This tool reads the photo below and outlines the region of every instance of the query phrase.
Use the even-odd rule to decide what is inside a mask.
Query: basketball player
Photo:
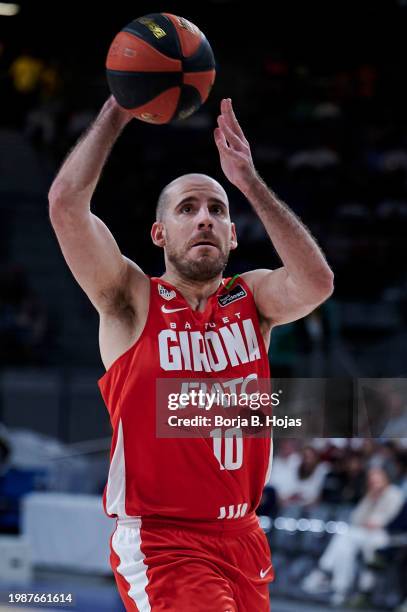
[[[151,233],[154,244],[164,249],[165,273],[159,278],[149,277],[139,266],[122,255],[106,225],[89,210],[92,196],[110,149],[131,116],[109,97],[96,120],[68,157],[52,185],[49,196],[51,220],[67,264],[100,315],[100,352],[106,371],[98,384],[110,414],[113,431],[110,469],[104,495],[105,512],[118,520],[111,542],[111,563],[126,610],[189,612],[266,612],[269,608],[268,583],[274,578],[269,546],[255,514],[271,464],[271,437],[169,439],[156,437],[156,379],[202,376],[226,379],[269,378],[268,349],[271,328],[305,316],[332,294],[333,275],[320,249],[298,218],[270,191],[256,173],[248,143],[235,116],[230,99],[223,100],[214,137],[224,174],[245,196],[262,221],[284,265],[276,270],[262,269],[245,272],[230,279],[222,279],[230,250],[237,247],[236,229],[230,218],[228,200],[222,185],[204,174],[189,174],[176,178],[161,192]]]

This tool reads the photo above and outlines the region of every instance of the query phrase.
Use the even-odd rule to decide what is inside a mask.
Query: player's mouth
[[[209,247],[218,248],[218,246],[215,242],[211,241],[204,240],[200,241],[199,241],[193,244],[191,248],[196,247]]]

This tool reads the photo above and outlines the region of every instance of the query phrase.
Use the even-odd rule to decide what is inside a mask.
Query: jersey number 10
[[[213,440],[213,451],[215,456],[219,463],[221,470],[237,470],[242,466],[243,460],[243,445],[242,430],[238,428],[232,428],[224,430],[224,437],[222,437],[222,428],[216,428],[210,432],[210,435]]]

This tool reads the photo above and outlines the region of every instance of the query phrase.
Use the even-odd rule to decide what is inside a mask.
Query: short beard
[[[229,255],[219,251],[218,257],[214,260],[208,257],[203,257],[198,260],[190,261],[184,259],[173,250],[167,246],[167,255],[168,259],[173,265],[181,277],[194,281],[207,281],[212,279],[219,275],[226,267],[228,261]]]

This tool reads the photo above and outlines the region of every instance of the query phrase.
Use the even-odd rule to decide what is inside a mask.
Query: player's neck
[[[187,279],[172,271],[167,270],[162,276],[162,280],[166,281],[178,289],[183,296],[194,310],[203,310],[209,297],[216,292],[220,285],[222,280],[222,275],[220,274],[214,278],[206,281],[198,281]]]

